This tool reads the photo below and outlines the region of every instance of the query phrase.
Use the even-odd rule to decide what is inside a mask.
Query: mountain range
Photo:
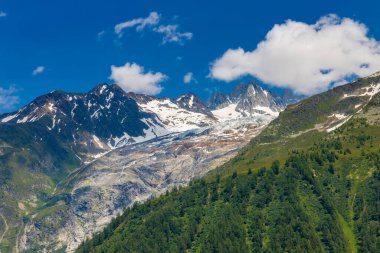
[[[289,101],[295,102],[299,97],[286,94],[281,98],[252,82],[237,85],[230,94],[214,93],[206,104],[193,93],[187,93],[175,99],[164,98],[124,92],[118,85],[100,84],[87,93],[69,93],[57,91],[41,96],[14,112],[0,115],[0,215],[0,248],[1,252],[16,251],[51,251],[63,248],[71,252],[86,238],[99,231],[124,209],[140,202],[162,194],[176,186],[183,186],[233,158],[248,141],[262,131],[268,123],[278,116]]]
[[[173,99],[124,92],[118,85],[100,84],[87,93],[70,93],[55,91],[37,98],[17,111],[0,115],[0,215],[0,252],[37,252],[74,251],[83,252],[174,251],[225,252],[266,251],[285,251],[293,249],[287,241],[297,241],[297,246],[313,251],[371,251],[373,238],[367,234],[373,214],[362,210],[372,210],[378,201],[372,199],[373,193],[367,184],[375,184],[378,113],[378,93],[380,89],[380,75],[376,74],[307,98],[286,92],[279,96],[252,82],[239,84],[228,94],[215,91],[205,103],[192,92]],[[297,230],[281,239],[271,232],[287,225],[282,220],[281,208],[290,215],[286,218]],[[221,225],[221,216],[231,218],[225,224]],[[305,205],[304,198],[313,200],[314,205]],[[291,165],[295,158],[303,162],[298,166]],[[313,246],[302,244],[302,240],[311,240]],[[302,221],[294,224],[295,217],[302,217]],[[124,240],[121,231],[129,231]],[[242,233],[235,237],[224,233]],[[165,224],[171,224],[169,229],[161,228]],[[240,224],[246,224],[254,229],[245,228]],[[288,187],[284,180],[291,182]],[[274,241],[284,241],[280,245]],[[185,227],[194,227],[189,231]]]
[[[202,177],[190,182],[188,187],[175,188],[170,192],[127,209],[100,232],[94,234],[92,239],[81,244],[76,252],[279,252],[378,252],[380,247],[379,191],[380,185],[380,76],[380,72],[310,97],[289,106],[284,110],[230,160]],[[213,97],[216,107],[223,104],[222,98],[229,98],[220,94]]]
[[[380,75],[376,74],[307,98],[286,92],[281,96],[271,93],[253,82],[238,84],[229,94],[214,92],[205,104],[194,93],[187,93],[175,99],[164,98],[124,92],[118,85],[100,84],[86,94],[55,91],[37,98],[29,104],[14,112],[0,115],[0,200],[0,252],[48,252],[59,251],[74,252],[79,245],[78,252],[163,251],[235,252],[271,250],[276,252],[290,250],[288,240],[297,242],[297,247],[318,251],[371,251],[373,237],[365,235],[369,220],[363,210],[373,210],[371,190],[362,190],[366,184],[375,184],[376,168],[376,157],[378,114],[378,93],[380,89]],[[292,216],[286,217],[297,230],[281,239],[271,232],[275,227],[288,224],[281,221],[281,208]],[[314,205],[302,205],[304,198],[313,200]],[[222,216],[231,218],[223,226],[220,222]],[[312,240],[313,246],[302,244],[302,240]],[[302,217],[302,222],[292,224],[295,217]],[[293,167],[294,158],[303,162]],[[242,233],[235,237],[224,233]],[[171,224],[169,229],[161,228],[165,224]],[[121,239],[122,231],[130,231]],[[283,245],[274,244],[275,241],[284,241]],[[243,223],[256,229],[244,228]],[[367,156],[369,166],[363,164]],[[296,212],[289,210],[296,205]],[[288,187],[284,180],[291,182]],[[319,216],[324,219],[312,220]],[[308,187],[314,191],[304,191]],[[269,228],[262,224],[272,224]],[[82,243],[94,236],[92,240]]]
[[[100,84],[87,93],[69,93],[57,91],[41,96],[14,112],[0,115],[0,215],[0,252],[50,252],[59,251],[74,252],[79,245],[78,252],[181,251],[217,252],[274,251],[287,251],[293,249],[289,241],[297,241],[297,246],[313,251],[359,251],[372,252],[374,238],[366,234],[376,223],[373,195],[370,184],[376,184],[376,159],[380,81],[380,74],[370,76],[307,98],[285,92],[279,96],[252,82],[239,84],[228,94],[215,91],[205,103],[192,92],[173,99],[124,92],[118,85]],[[271,230],[288,224],[281,220],[281,208],[291,216],[286,217],[296,230],[281,239]],[[222,226],[219,215],[231,218]],[[129,231],[124,240],[120,238],[122,230]],[[310,205],[302,199],[310,199],[315,204]],[[238,236],[228,236],[227,233],[242,233]],[[303,244],[303,240],[311,241],[312,245]],[[161,228],[165,224],[171,224],[169,229]],[[182,228],[193,227],[192,232]],[[153,227],[145,222],[157,223]],[[253,228],[244,228],[243,223]]]

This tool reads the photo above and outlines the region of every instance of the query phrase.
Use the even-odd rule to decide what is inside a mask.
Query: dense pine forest
[[[376,97],[360,116],[355,117],[339,129],[329,134],[309,133],[300,137],[299,141],[291,140],[292,146],[284,147],[272,157],[258,155],[251,160],[252,166],[242,167],[239,162],[249,149],[255,147],[254,143],[246,151],[231,162],[202,179],[192,182],[189,187],[174,190],[165,195],[142,204],[137,204],[112,221],[104,230],[85,242],[78,248],[76,252],[380,252],[380,130],[378,116],[373,117],[373,108],[378,112],[380,98]],[[255,164],[265,164],[258,168]]]
[[[193,182],[188,188],[176,189],[162,197],[134,207],[115,219],[103,232],[96,234],[92,240],[84,243],[76,252],[188,252],[266,252],[376,252],[380,247],[379,229],[380,225],[379,200],[380,194],[380,150],[373,145],[373,137],[360,132],[359,134],[327,139],[314,145],[308,151],[292,151],[283,165],[276,159],[271,166],[240,174],[236,172],[229,176],[208,181],[202,179]],[[356,146],[354,152],[346,146]],[[362,125],[358,125],[356,129],[362,129]],[[352,153],[357,153],[362,150],[358,156]]]

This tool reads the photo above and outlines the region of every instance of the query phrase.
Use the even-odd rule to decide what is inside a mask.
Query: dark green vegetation
[[[192,182],[189,187],[174,190],[166,195],[135,206],[127,210],[102,231],[79,247],[76,252],[380,252],[380,95],[376,96],[363,110],[359,112],[342,127],[329,134],[323,130],[330,128],[329,115],[335,112],[351,114],[355,110],[355,105],[363,102],[362,97],[356,97],[341,99],[345,93],[351,93],[369,80],[360,81],[308,99],[288,109],[236,157],[222,167],[212,172],[204,178]]]
[[[132,208],[116,219],[102,232],[79,248],[77,252],[185,252],[189,250],[193,252],[361,252],[378,252],[380,245],[379,229],[380,225],[379,213],[380,167],[380,150],[371,146],[371,137],[366,136],[367,131],[374,130],[369,127],[349,136],[345,142],[343,137],[337,136],[326,138],[305,151],[293,151],[282,166],[276,160],[271,167],[240,174],[234,173],[228,177],[194,181],[188,188],[176,190],[160,198]],[[365,152],[357,155],[351,153],[359,153],[354,146],[358,144]],[[359,122],[355,122],[354,130],[363,129]],[[364,134],[366,141],[361,142]],[[380,136],[378,128],[376,134]]]

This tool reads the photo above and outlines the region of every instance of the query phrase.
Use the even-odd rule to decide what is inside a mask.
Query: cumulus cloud
[[[45,67],[43,66],[38,66],[37,68],[33,70],[32,75],[37,75],[43,73],[45,71]]]
[[[193,81],[194,79],[193,74],[192,72],[188,72],[188,73],[184,75],[183,80],[184,83],[189,83]]]
[[[2,11],[0,11],[0,19],[2,17],[6,17],[8,14],[6,12]]]
[[[7,88],[0,87],[0,112],[4,112],[4,111],[12,109],[16,105],[19,103],[19,97],[14,94],[18,91],[17,90],[14,86],[11,86]]]
[[[181,43],[185,40],[190,40],[193,36],[194,35],[190,32],[182,32],[182,33],[178,31],[178,25],[162,25],[160,26],[155,28],[154,31],[158,33],[164,34],[163,41],[162,39],[163,44],[170,43],[168,42],[177,43]]]
[[[152,72],[145,72],[143,67],[135,63],[127,63],[123,66],[118,67],[113,65],[111,67],[111,74],[109,78],[115,81],[121,88],[127,92],[132,92],[145,94],[150,95],[155,95],[161,92],[163,88],[159,85],[168,78],[167,76],[159,72],[154,73]]]
[[[343,83],[353,76],[365,76],[380,70],[380,42],[368,36],[368,28],[363,24],[349,18],[341,18],[335,15],[329,15],[321,18],[314,24],[309,24],[288,20],[283,24],[275,25],[267,34],[265,39],[257,45],[256,50],[246,52],[243,48],[229,49],[218,59],[213,62],[210,69],[209,77],[229,82],[245,75],[252,75],[271,85],[291,88],[298,93],[311,94],[328,89],[331,85]]]
[[[160,15],[156,12],[151,12],[148,17],[142,18],[138,18],[117,24],[114,29],[115,29],[115,33],[119,35],[119,37],[122,37],[123,33],[122,33],[124,29],[134,27],[136,27],[136,31],[141,31],[147,26],[155,25],[159,23],[160,19]]]

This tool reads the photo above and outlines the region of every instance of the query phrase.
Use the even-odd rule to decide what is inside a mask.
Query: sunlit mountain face
[[[379,154],[380,33],[378,15],[379,3],[373,0],[316,2],[295,0],[287,1],[166,1],[66,1],[58,3],[37,0],[20,3],[16,0],[0,3],[0,253],[65,252],[350,252],[379,252]]]

